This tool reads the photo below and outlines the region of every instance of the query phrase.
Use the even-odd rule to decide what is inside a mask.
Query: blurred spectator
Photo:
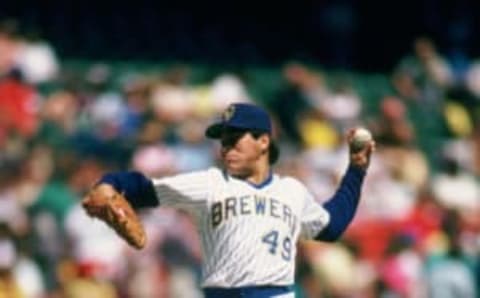
[[[5,75],[0,75],[0,113],[2,116],[0,119],[0,148],[4,148],[10,137],[19,135],[20,137],[28,139],[34,136],[37,130],[39,124],[37,112],[38,108],[38,95],[36,90],[22,82],[19,78],[11,74],[7,74]]]
[[[211,85],[212,102],[214,109],[214,114],[218,113],[225,110],[231,103],[240,102],[252,102],[245,85],[235,74],[224,73],[218,76],[214,79]]]
[[[34,135],[37,129],[39,122],[37,118],[37,111],[39,102],[36,90],[24,81],[25,75],[18,64],[18,60],[22,52],[18,24],[13,20],[5,20],[0,23],[0,113],[2,116],[0,120],[0,148],[5,148],[12,139],[18,136],[29,139]]]
[[[374,219],[397,220],[404,218],[411,210],[415,203],[416,191],[414,187],[402,179],[400,175],[389,172],[388,166],[384,164],[377,165],[377,171],[375,171],[371,178],[367,180],[364,190],[364,196],[365,200],[362,200],[359,207],[359,215],[366,218]],[[380,157],[381,163],[384,158]]]
[[[199,242],[191,217],[184,213],[170,208],[160,208],[142,214],[146,232],[149,238],[147,245],[140,254],[128,254],[129,270],[126,279],[128,287],[127,291],[131,297],[203,297],[198,284],[201,253]],[[155,267],[150,265],[156,263]]]
[[[15,67],[16,58],[18,51],[18,45],[17,41],[18,35],[18,26],[17,21],[10,19],[0,21],[0,77],[3,77],[14,71]]]
[[[443,133],[442,126],[444,119],[443,115],[444,109],[444,104],[449,90],[453,87],[454,79],[452,70],[446,59],[438,52],[432,39],[425,37],[417,37],[413,43],[413,53],[401,59],[394,70],[395,86],[400,95],[406,100],[408,100],[409,112],[414,116],[416,128],[422,135],[429,136],[429,139],[423,139],[417,140],[418,144],[426,151],[431,151],[439,146],[438,141],[439,136]],[[438,161],[435,156],[431,155],[430,160],[433,165]],[[430,117],[424,117],[427,113]]]
[[[379,294],[380,297],[425,297],[426,293],[422,286],[423,284],[422,277],[422,261],[420,257],[413,249],[413,239],[407,235],[400,235],[392,237],[387,250],[387,255],[380,269],[380,279],[383,286],[383,290]]]
[[[352,294],[355,286],[354,279],[354,269],[355,261],[347,250],[341,245],[326,246],[328,247],[318,248],[313,247],[309,250],[307,250],[307,256],[317,277],[317,282],[321,283],[323,289],[322,292],[327,295],[331,295],[335,297],[348,296]]]
[[[91,274],[92,268],[86,267],[80,267],[66,260],[64,260],[60,265],[58,269],[58,278],[60,281],[61,286],[56,293],[57,296],[68,298],[94,297],[103,298],[114,298],[119,297],[114,285],[111,282],[94,278]]]
[[[205,140],[204,133],[207,123],[199,119],[189,119],[178,126],[177,133],[179,140],[171,148],[175,156],[175,165],[174,167],[177,172],[191,171],[203,169],[215,163],[214,162],[211,143]]]
[[[71,242],[73,250],[70,252],[75,263],[81,269],[89,270],[85,274],[91,278],[104,280],[106,279],[112,281],[119,273],[125,265],[123,252],[125,245],[120,238],[103,223],[98,221],[94,221],[87,215],[83,211],[79,203],[74,205],[67,215],[65,221],[65,227],[67,235]]]
[[[421,103],[421,98],[422,94],[421,94],[419,86],[417,86],[415,81],[413,77],[406,72],[396,71],[392,76],[392,85],[395,91],[398,95],[400,97],[406,101],[407,105],[413,105]]]
[[[124,285],[121,285],[122,288],[126,287],[125,294],[128,297],[138,297],[142,298],[153,297],[166,298],[170,297],[170,291],[169,286],[170,282],[169,277],[169,273],[161,258],[160,260],[152,256],[153,257],[141,257],[133,258],[130,260],[132,264],[128,268],[128,275],[125,279]]]
[[[153,87],[151,97],[154,113],[158,120],[167,124],[177,124],[184,120],[192,114],[192,102],[187,89],[187,81],[189,73],[189,69],[185,67],[175,67],[165,72],[163,79],[157,82]]]
[[[469,67],[466,74],[465,80],[465,84],[467,88],[473,95],[476,99],[477,101],[480,100],[480,64],[478,61],[474,61]]]
[[[414,133],[414,129],[411,124],[407,114],[406,107],[400,99],[393,96],[384,96],[380,103],[380,115],[375,121],[369,124],[370,129],[371,128],[377,142],[381,145],[406,147],[412,145],[415,137]]]
[[[308,69],[306,66],[299,63],[289,63],[283,67],[282,72],[285,83],[281,87],[279,93],[275,95],[274,100],[271,104],[271,109],[278,121],[287,140],[296,144],[301,144],[303,140],[300,131],[299,124],[305,111],[310,108],[310,100],[320,101],[316,98],[323,97],[326,91],[322,77]]]
[[[299,263],[297,266],[298,270],[296,271],[296,275],[295,279],[297,280],[296,285],[295,293],[295,297],[308,298],[318,297],[322,297],[322,290],[321,285],[318,281],[314,273],[310,264],[309,260],[304,260],[304,257],[299,257]]]
[[[13,241],[5,233],[5,228],[1,226],[0,231],[1,235],[0,236],[0,297],[11,298],[22,298],[26,297],[18,282],[15,277],[13,273],[13,269],[15,265],[16,259],[16,252]]]
[[[334,193],[336,185],[338,182],[338,171],[343,168],[332,160],[338,160],[342,159],[336,156],[345,156],[334,151],[310,150],[303,153],[302,155],[295,158],[291,157],[284,157],[276,167],[278,172],[284,175],[292,175],[296,177],[308,186],[316,196],[317,200],[327,199]],[[328,157],[326,158],[319,158],[319,156]],[[329,161],[322,163],[325,159]],[[329,164],[331,160],[333,163]]]
[[[37,134],[36,139],[51,146],[53,149],[58,151],[71,149],[71,138],[78,130],[78,116],[81,112],[81,107],[78,100],[73,93],[65,90],[58,90],[48,95],[43,102],[40,113],[42,123]]]
[[[18,236],[23,236],[28,232],[29,226],[28,218],[19,198],[17,191],[18,184],[19,184],[22,162],[18,161],[5,160],[0,162],[0,224],[5,226],[11,234]]]
[[[17,252],[17,258],[15,266],[13,272],[19,286],[24,294],[26,298],[39,298],[44,297],[47,292],[46,286],[44,280],[44,276],[40,268],[31,255],[32,251],[32,247],[23,248],[19,245]]]
[[[423,255],[433,254],[443,250],[441,243],[435,243],[435,239],[439,234],[445,211],[432,194],[430,189],[422,189],[415,199],[415,204],[408,214],[399,220],[398,225],[398,233],[411,238],[410,240],[414,242],[415,248]]]
[[[126,121],[126,113],[127,113],[125,105],[120,95],[116,93],[102,93],[104,94],[99,94],[91,104],[89,108],[89,113],[90,125],[92,125],[97,132],[98,137],[102,139],[108,140],[116,138],[121,135],[121,127]]]
[[[146,174],[157,176],[161,176],[175,173],[176,168],[175,163],[175,155],[173,151],[162,143],[158,143],[160,144],[155,144],[142,146],[138,147],[133,154],[132,159],[132,167],[136,170]]]
[[[421,93],[420,100],[431,108],[436,104],[441,103],[444,98],[444,91],[453,84],[453,74],[446,60],[438,52],[433,41],[426,37],[420,37],[414,40],[413,49],[413,54],[402,59],[394,72],[407,74],[419,89]]]
[[[9,297],[36,298],[42,298],[45,294],[45,286],[43,282],[43,277],[40,270],[37,265],[23,249],[18,245],[22,240],[22,236],[11,230],[9,226],[2,222],[0,225],[0,297],[11,298]]]
[[[432,179],[432,189],[435,196],[444,207],[449,209],[451,208],[465,212],[475,212],[479,210],[480,206],[480,191],[478,183],[476,179],[472,174],[465,171],[456,160],[447,157],[444,161],[443,170],[437,174],[434,175]]]
[[[463,252],[460,243],[462,233],[459,218],[456,216],[456,212],[452,212],[445,218],[442,229],[445,233],[449,242],[448,249],[446,254],[434,255],[427,259],[426,267],[427,271],[427,278],[429,293],[430,297],[436,298],[463,297],[477,297],[478,286],[475,282],[473,261]]]
[[[138,133],[136,137],[136,143],[141,146],[142,145],[151,145],[156,144],[163,141],[167,138],[167,129],[165,125],[157,119],[153,118],[147,118],[142,124]]]
[[[379,154],[389,170],[390,174],[397,179],[406,183],[416,191],[427,183],[429,172],[428,163],[425,155],[417,147],[416,137],[414,127],[407,115],[405,106],[401,100],[393,96],[386,96],[381,100],[380,113],[379,117],[368,124],[371,129],[378,144]]]
[[[49,273],[55,276],[56,283],[54,289],[60,290],[61,297],[117,297],[117,290],[113,282],[119,273],[120,268],[124,268],[124,243],[110,230],[103,224],[90,218],[84,213],[79,205],[79,199],[104,171],[104,165],[98,160],[86,158],[82,160],[63,160],[63,168],[58,168],[56,174],[32,209],[37,214],[52,214],[57,221],[55,226],[60,237],[57,241],[56,247],[63,248],[63,251],[46,251],[46,257],[50,259],[50,265],[54,271]],[[42,241],[52,241],[44,236],[40,240],[39,245],[49,245]]]
[[[37,261],[40,265],[49,290],[53,290],[58,286],[58,282],[56,274],[56,268],[61,257],[73,254],[78,249],[78,246],[70,247],[68,239],[66,236],[68,231],[67,218],[73,207],[79,198],[100,174],[100,166],[93,162],[87,159],[83,161],[77,160],[78,156],[70,152],[59,156],[55,156],[55,168],[49,179],[42,184],[35,197],[28,207],[29,217],[33,225],[33,239],[35,243],[34,253]]]
[[[27,82],[35,85],[47,82],[56,79],[59,69],[59,63],[53,48],[48,41],[42,39],[39,33],[32,30],[20,41],[17,57],[16,55],[16,66],[22,74]]]
[[[340,144],[340,136],[336,129],[328,119],[327,120],[321,111],[312,110],[303,112],[302,115],[297,124],[302,143],[305,149],[318,149],[333,150]]]
[[[446,127],[451,136],[462,138],[468,137],[472,134],[473,128],[473,124],[470,118],[469,112],[465,106],[461,104],[456,102],[451,101],[446,103],[443,111]]]
[[[474,175],[476,171],[476,164],[475,160],[476,156],[475,137],[473,133],[469,137],[455,138],[451,138],[444,140],[443,145],[442,151],[439,153],[441,157],[441,161],[439,162],[439,166],[443,166],[446,159],[455,161],[461,169]],[[443,171],[442,167],[439,167],[436,172],[441,172]]]
[[[125,97],[126,105],[126,115],[121,127],[121,135],[134,140],[139,132],[142,126],[147,119],[150,112],[151,105],[150,100],[150,81],[146,78],[141,77],[139,78],[132,78],[127,82],[122,85],[123,91],[123,96]]]
[[[37,215],[48,213],[51,218],[58,229],[63,227],[65,216],[68,211],[74,203],[79,195],[76,191],[75,186],[72,182],[76,174],[80,175],[84,171],[82,165],[74,160],[77,156],[73,154],[65,154],[61,157],[55,156],[47,156],[50,160],[44,162],[56,163],[50,165],[47,177],[42,177],[42,181],[35,181],[30,177],[26,178],[31,188],[35,188],[35,196],[26,202],[31,218],[33,221]],[[52,150],[45,154],[53,154]],[[33,166],[38,167],[43,166],[40,164]],[[79,171],[76,173],[73,171]],[[32,184],[37,183],[37,185]]]
[[[334,85],[330,92],[322,96],[318,96],[310,99],[311,104],[318,110],[322,112],[329,121],[334,125],[336,129],[343,133],[348,129],[359,124],[362,110],[362,103],[359,96],[347,78],[341,77],[335,79]]]
[[[122,125],[126,122],[127,112],[126,105],[121,93],[115,89],[112,89],[112,72],[109,66],[105,64],[95,64],[88,69],[85,79],[87,84],[86,105],[84,110],[85,114],[81,116],[85,119],[81,123],[84,128],[94,132],[95,137],[102,141],[109,141],[118,138],[121,134]]]
[[[480,176],[480,122],[479,120],[477,124],[476,124],[474,132],[472,136],[473,141],[472,139],[473,159],[473,163],[472,161],[473,166],[473,170],[472,172],[478,176]]]

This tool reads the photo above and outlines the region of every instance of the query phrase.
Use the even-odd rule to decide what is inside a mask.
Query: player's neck
[[[267,164],[269,163],[265,164],[261,163],[263,164],[259,164],[245,180],[255,185],[259,185],[265,182],[269,178],[271,174],[271,170],[269,165]]]

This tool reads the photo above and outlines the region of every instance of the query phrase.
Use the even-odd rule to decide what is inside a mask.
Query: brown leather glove
[[[103,221],[109,226],[130,245],[138,249],[142,249],[146,243],[146,234],[142,223],[139,219],[135,211],[123,194],[116,191],[110,184],[102,183],[92,188],[85,198],[82,201],[82,206],[90,216],[97,218]]]

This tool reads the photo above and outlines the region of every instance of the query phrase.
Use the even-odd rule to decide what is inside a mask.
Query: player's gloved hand
[[[101,183],[92,188],[82,201],[82,205],[86,212],[91,216],[99,219],[103,221],[114,230],[121,237],[132,246],[138,249],[144,248],[146,241],[146,236],[144,228],[136,213],[126,198],[122,194],[118,192],[110,185],[106,183]]]
[[[375,145],[376,147],[375,141],[371,137],[364,139],[359,139],[358,134],[356,134],[356,129],[350,129],[347,134],[347,141],[349,145],[350,159],[350,164],[361,169],[366,170],[369,166],[372,153],[375,151]]]

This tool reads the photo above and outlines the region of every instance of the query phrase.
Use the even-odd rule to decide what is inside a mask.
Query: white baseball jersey
[[[311,238],[317,235],[329,221],[329,214],[321,205],[315,202],[310,192],[296,179],[273,174],[267,182],[260,186],[256,186],[244,181],[229,176],[219,169],[213,168],[207,170],[152,180],[161,205],[185,209],[195,216],[201,239],[204,259],[202,271],[204,287],[235,287],[265,285],[292,285],[294,281],[294,267],[296,251],[296,243],[299,237]]]

